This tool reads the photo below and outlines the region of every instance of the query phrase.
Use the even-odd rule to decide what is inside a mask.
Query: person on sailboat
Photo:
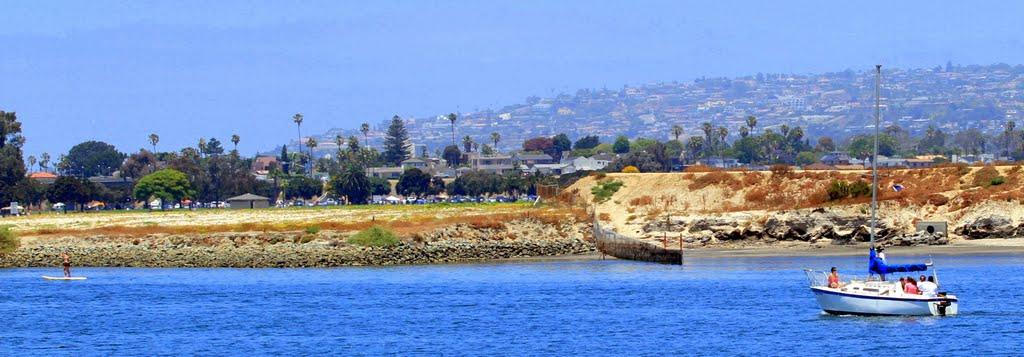
[[[938,289],[937,285],[934,281],[934,276],[928,276],[925,281],[924,278],[918,285],[919,290],[921,295],[927,296],[929,297],[933,297],[937,296],[937,289]]]
[[[908,277],[907,282],[905,286],[904,292],[908,294],[918,294],[920,293],[915,281],[912,277]]]
[[[840,278],[836,267],[832,267],[831,272],[828,276],[828,286],[831,288],[838,288],[842,287],[841,279]]]

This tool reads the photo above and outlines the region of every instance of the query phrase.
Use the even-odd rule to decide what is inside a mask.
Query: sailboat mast
[[[877,192],[878,182],[877,167],[878,145],[878,141],[880,121],[880,79],[881,73],[880,71],[881,65],[876,65],[875,98],[875,126],[872,161],[872,192],[871,211],[870,234],[870,242],[871,248],[875,248],[875,240],[877,216]]]

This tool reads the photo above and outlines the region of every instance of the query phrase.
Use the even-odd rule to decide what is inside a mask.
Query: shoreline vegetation
[[[676,250],[682,238],[686,258],[863,255],[868,221],[865,199],[855,195],[827,198],[834,180],[856,181],[864,173],[853,171],[798,171],[760,172],[714,171],[664,174],[596,174],[584,177],[544,204],[510,203],[344,206],[283,209],[101,212],[64,214],[49,213],[5,219],[6,229],[20,237],[16,251],[0,256],[0,267],[56,267],[60,251],[68,250],[77,266],[183,267],[315,267],[417,264],[558,259],[599,259],[593,235],[593,224],[650,244]],[[898,255],[1024,253],[1024,219],[1019,201],[1024,195],[1024,174],[1018,166],[952,167],[913,170],[884,170],[880,185],[904,185],[902,192],[881,192],[879,238]],[[948,223],[948,235],[915,233],[916,222],[939,221]],[[982,176],[993,170],[1007,181],[998,185],[986,184]]]
[[[196,211],[45,214],[9,219],[9,229],[19,235],[20,247],[12,253],[0,255],[0,267],[56,267],[60,252],[69,251],[76,266],[112,267],[318,267],[449,263],[543,256],[579,255],[595,251],[588,233],[589,227],[585,213],[577,208],[500,204],[414,205],[246,210],[202,210]]]

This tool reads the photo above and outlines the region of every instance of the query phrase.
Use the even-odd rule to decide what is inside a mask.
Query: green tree
[[[462,153],[456,145],[448,145],[444,150],[442,156],[447,162],[449,166],[454,168],[459,166]]]
[[[416,168],[411,168],[403,172],[396,186],[396,191],[400,194],[406,196],[422,196],[429,193],[431,179],[430,175]]]
[[[473,147],[474,143],[473,139],[469,136],[468,135],[463,138],[462,142],[464,149],[464,151],[468,153],[471,152]]]
[[[492,132],[490,135],[491,141],[493,144],[493,148],[496,150],[501,139],[501,137],[500,133],[496,132]]]
[[[457,120],[457,115],[454,113],[450,113],[447,117],[451,124],[452,144],[453,145],[457,145],[455,137],[455,124]],[[469,151],[468,148],[467,151]]]
[[[220,155],[224,153],[224,149],[221,143],[218,139],[214,138],[210,138],[206,143],[203,151],[208,155]]]
[[[237,148],[238,144],[240,141],[240,136],[236,134],[233,134],[231,137],[231,141],[233,144],[233,151],[237,152]]]
[[[367,123],[362,123],[360,127],[360,132],[363,134],[364,138],[364,146],[369,147],[368,138],[368,134],[370,130],[370,125]]]
[[[137,179],[143,177],[156,171],[158,163],[156,156],[151,152],[141,149],[138,152],[133,154],[126,159],[120,168],[121,177]]]
[[[345,197],[350,204],[365,204],[371,193],[372,188],[370,182],[363,169],[356,165],[349,165],[337,175],[332,178],[329,184],[333,192],[340,197]]]
[[[831,152],[836,150],[836,146],[832,138],[827,136],[823,136],[818,139],[816,147],[815,145],[815,150],[821,152]]]
[[[563,153],[572,149],[572,142],[565,133],[561,133],[556,135],[552,138],[553,148],[553,153],[550,154],[556,162],[561,160]]]
[[[616,139],[613,145],[613,152],[617,154],[622,154],[630,152],[630,143],[628,138],[620,135]]]
[[[576,141],[573,145],[573,150],[581,150],[592,149],[598,146],[600,143],[599,137],[595,135],[588,135],[590,136],[585,136]]]
[[[671,133],[674,138],[674,140],[679,141],[680,138],[684,132],[683,127],[677,124],[672,126]]]
[[[874,142],[873,136],[869,135],[857,135],[852,138],[848,147],[848,153],[853,157],[864,159],[868,158],[872,156]],[[884,134],[880,134],[878,138],[878,155],[889,156],[894,155],[897,144],[896,140],[892,136]]]
[[[750,133],[753,134],[757,125],[757,118],[753,116],[748,116],[746,119],[746,124],[749,129]]]
[[[380,195],[378,196],[389,195],[391,192],[391,186],[390,182],[386,179],[379,177],[370,177],[369,180],[371,187],[371,194],[374,195]]]
[[[323,193],[323,185],[321,181],[317,179],[305,176],[295,176],[290,178],[289,178],[285,186],[285,197],[288,199],[294,199],[298,198],[303,199],[318,197]]]
[[[813,152],[807,151],[802,151],[797,155],[795,160],[797,165],[802,165],[800,166],[809,165],[815,163],[818,159],[817,155]]]
[[[95,185],[91,183],[88,179],[71,176],[60,176],[47,189],[46,194],[47,199],[53,203],[73,204],[78,205],[80,211],[84,209],[84,204],[90,201],[96,190]]]
[[[194,198],[196,194],[186,175],[178,170],[168,168],[160,170],[146,176],[139,180],[134,189],[132,196],[137,200],[142,200],[148,203],[153,199],[160,199],[162,204],[180,201],[189,198]]]
[[[156,146],[159,142],[160,138],[159,135],[155,134],[156,133],[151,133],[148,138],[153,150],[151,151],[156,154]]]
[[[386,164],[393,166],[400,166],[402,161],[408,158],[411,152],[408,142],[409,137],[403,121],[399,116],[395,115],[392,119],[387,132],[385,140],[385,150],[382,156]]]
[[[122,153],[117,151],[113,145],[98,141],[88,141],[75,145],[64,158],[61,164],[63,168],[63,174],[73,176],[85,177],[102,176],[109,176],[120,167],[126,156]]]

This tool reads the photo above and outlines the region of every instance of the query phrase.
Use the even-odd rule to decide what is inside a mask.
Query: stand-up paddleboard
[[[64,277],[42,276],[43,279],[48,280],[86,280],[87,278],[82,276],[66,277],[65,277]]]

